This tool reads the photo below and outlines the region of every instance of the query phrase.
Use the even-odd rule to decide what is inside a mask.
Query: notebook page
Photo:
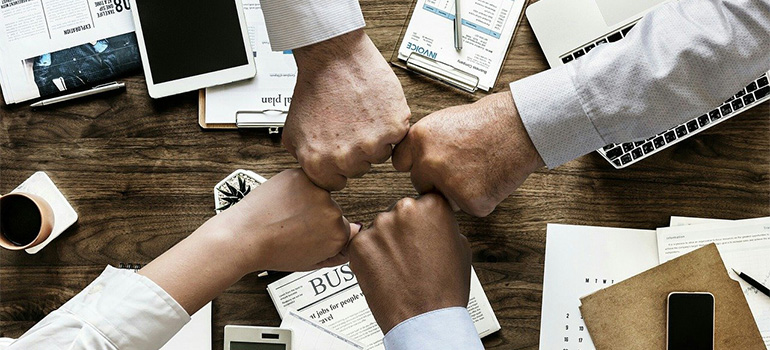
[[[732,269],[745,273],[766,286],[770,285],[770,218],[763,218],[721,222],[715,222],[658,229],[659,259],[663,263],[710,243],[716,243],[731,278],[739,282],[744,290],[746,298],[766,346],[770,349],[770,297],[759,292],[737,276]]]
[[[658,265],[655,231],[596,227],[549,224],[547,230],[545,269],[545,275],[543,285],[542,312],[540,338],[540,350],[593,350],[593,346],[579,310],[580,303],[579,298],[623,280]]]

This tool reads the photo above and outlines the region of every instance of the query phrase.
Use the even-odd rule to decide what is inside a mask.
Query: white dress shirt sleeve
[[[9,350],[48,349],[91,350],[144,350],[159,349],[189,321],[190,317],[178,303],[160,287],[149,279],[132,271],[108,267],[105,271],[86,288],[60,308],[52,312],[6,348]]]
[[[260,0],[271,46],[274,51],[284,51],[306,46],[323,41],[364,27],[365,23],[358,0]]]
[[[484,349],[473,322],[466,308],[462,307],[452,307],[433,311],[419,315],[402,322],[385,334],[384,343],[386,350],[473,350]]]
[[[675,126],[717,107],[730,96],[770,69],[770,0],[681,0],[661,6],[648,14],[619,42],[599,46],[584,57],[571,63],[513,83],[510,88],[519,113],[531,139],[547,166],[552,168],[611,143],[620,143],[642,139]]]

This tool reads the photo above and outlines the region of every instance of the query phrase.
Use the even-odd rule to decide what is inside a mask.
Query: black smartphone
[[[715,303],[714,296],[710,293],[673,292],[668,295],[667,322],[667,350],[714,350],[714,324]]]

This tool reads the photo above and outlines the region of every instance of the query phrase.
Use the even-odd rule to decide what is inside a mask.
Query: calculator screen
[[[286,345],[282,344],[253,343],[249,342],[230,342],[230,350],[286,350]]]

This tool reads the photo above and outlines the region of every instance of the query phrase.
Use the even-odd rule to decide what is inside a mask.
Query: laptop
[[[582,58],[596,46],[616,42],[624,38],[644,15],[668,0],[541,0],[527,7],[526,15],[550,66],[555,67]],[[607,145],[596,151],[617,169],[625,168],[696,134],[760,104],[770,99],[770,85],[768,81],[769,72],[746,84],[747,86],[719,106],[716,106],[706,114],[694,116],[691,120],[643,140],[630,140],[624,143]]]

